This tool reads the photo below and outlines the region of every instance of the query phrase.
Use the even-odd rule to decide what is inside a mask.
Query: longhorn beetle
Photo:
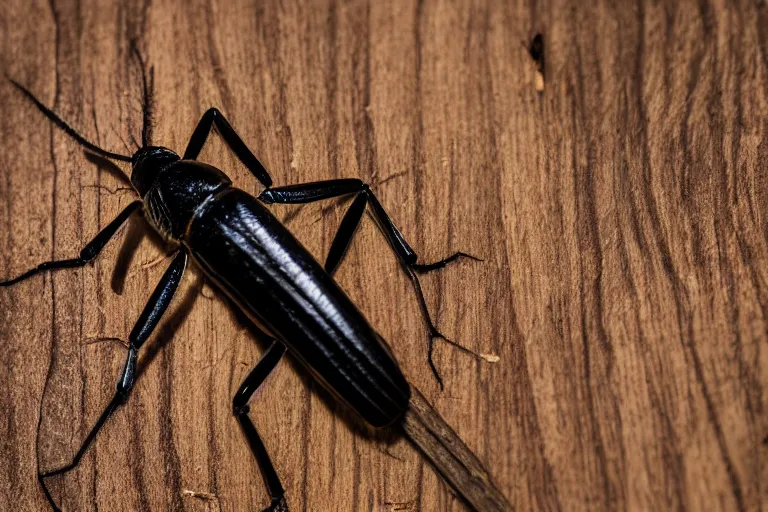
[[[233,410],[262,474],[271,503],[266,511],[287,511],[283,487],[249,414],[248,400],[281,359],[287,348],[325,388],[348,405],[373,427],[384,427],[399,421],[407,407],[411,390],[386,343],[331,277],[345,253],[367,205],[413,285],[429,334],[428,362],[442,389],[442,382],[431,357],[434,338],[440,338],[477,357],[483,357],[445,338],[432,323],[417,274],[432,271],[463,257],[478,259],[460,252],[434,263],[418,264],[416,254],[397,229],[367,184],[358,179],[338,179],[274,188],[271,177],[217,108],[209,108],[199,121],[182,156],[167,148],[150,145],[152,69],[147,74],[136,46],[132,48],[141,66],[143,92],[142,146],[131,156],[109,152],[88,141],[18,82],[9,80],[51,121],[87,150],[112,160],[131,163],[132,171],[129,181],[141,198],[131,203],[88,243],[77,258],[45,262],[13,279],[0,282],[0,286],[9,286],[47,270],[82,267],[93,260],[131,215],[140,211],[149,222],[177,251],[129,335],[127,357],[113,397],[89,433],[69,465],[37,475],[52,510],[59,510],[45,483],[45,479],[74,469],[102,426],[118,407],[126,402],[135,383],[138,352],[154,330],[177,290],[191,255],[205,273],[250,318],[266,330],[261,334],[272,342],[240,386],[233,400]],[[305,203],[352,194],[356,196],[343,218],[323,267],[261,203]],[[221,170],[196,160],[214,125],[226,143],[264,188],[257,198],[233,186],[231,181]]]

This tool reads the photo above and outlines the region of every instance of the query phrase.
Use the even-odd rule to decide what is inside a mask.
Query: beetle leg
[[[334,179],[317,182],[272,188],[262,191],[258,197],[263,202],[269,204],[275,203],[284,204],[293,204],[308,203],[320,200],[332,198],[363,191],[366,186],[360,179]]]
[[[439,269],[462,257],[466,257],[477,260],[478,258],[459,252],[434,263],[422,264],[417,263],[418,257],[389,217],[375,196],[365,185],[362,195],[367,196],[377,222],[398,258],[404,271],[411,281],[419,303],[420,310],[429,334],[428,345],[428,364],[439,385],[440,389],[444,389],[444,385],[433,359],[434,339],[441,339],[466,353],[482,359],[482,356],[450,339],[437,329],[430,315],[425,298],[417,273],[424,273]],[[343,252],[339,252],[339,248],[344,251],[350,242],[357,225],[350,227],[353,215],[357,216],[357,224],[362,216],[362,211],[358,214],[354,212],[355,204],[353,203],[345,217],[332,245],[326,265],[326,269],[333,272],[343,256]],[[333,259],[335,246],[337,249],[338,259]],[[344,226],[348,219],[350,225]]]
[[[0,281],[0,287],[9,286],[24,280],[37,274],[43,271],[65,268],[76,268],[84,266],[96,257],[121,226],[141,205],[142,201],[135,201],[128,206],[108,225],[96,235],[94,239],[88,243],[77,258],[62,260],[45,262],[15,278],[5,281]]]
[[[38,473],[38,479],[54,512],[59,510],[44,482],[45,478],[67,473],[78,465],[82,457],[106,421],[119,406],[126,402],[135,382],[138,351],[142,345],[150,336],[172,299],[182,278],[188,259],[187,252],[180,251],[176,256],[156,287],[129,336],[129,348],[124,368],[117,383],[115,395],[100,416],[70,463],[58,469],[44,473]]]
[[[224,140],[238,158],[263,185],[268,188],[272,185],[272,181],[266,169],[246,145],[232,127],[221,112],[216,108],[210,108],[204,114],[200,120],[191,137],[182,159],[196,159],[206,141],[211,129],[214,124]]]
[[[248,415],[249,409],[248,402],[254,393],[276,366],[285,352],[285,345],[273,339],[272,343],[255,366],[246,377],[235,395],[233,402],[233,412],[239,422],[253,454],[259,466],[268,493],[272,504],[263,512],[289,512],[284,496],[284,489],[263,443],[253,423]]]
[[[348,210],[345,214],[329,250],[324,267],[329,274],[333,275],[344,256],[365,210],[368,200],[368,195],[364,193],[359,193]]]
[[[448,257],[430,264],[414,264],[410,267],[419,273],[427,273],[444,267],[448,264],[460,258],[466,258],[478,261],[483,261],[482,259],[463,252],[457,252]]]
[[[428,352],[428,363],[441,389],[445,387],[433,361],[434,340],[438,338],[443,340],[465,352],[482,359],[482,356],[449,339],[438,330],[431,319],[417,273],[425,273],[442,268],[448,264],[461,258],[468,258],[480,261],[479,258],[460,252],[433,263],[419,264],[417,256],[385,211],[367,184],[357,179],[338,179],[280,187],[265,190],[259,195],[259,199],[266,203],[306,203],[340,196],[357,192],[358,194],[342,220],[340,227],[332,243],[325,265],[326,271],[332,275],[342,260],[365,210],[366,205],[370,203],[374,217],[413,285],[419,302],[420,309],[429,333]]]

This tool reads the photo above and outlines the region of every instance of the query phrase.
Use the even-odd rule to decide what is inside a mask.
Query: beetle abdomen
[[[269,329],[330,391],[344,400],[370,424],[377,427],[388,425],[397,420],[406,409],[410,393],[409,387],[389,349],[353,303],[321,266],[279,221],[253,197],[241,190],[229,188],[208,202],[193,220],[185,240],[192,253],[204,269],[247,314]]]

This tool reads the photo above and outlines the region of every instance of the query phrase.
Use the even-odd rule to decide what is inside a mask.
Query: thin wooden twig
[[[416,388],[411,386],[412,392],[408,410],[405,414],[402,426],[406,435],[430,462],[433,466],[454,489],[476,512],[508,512],[513,510],[512,506],[493,483],[488,472],[480,461],[455,432],[433,408]]]

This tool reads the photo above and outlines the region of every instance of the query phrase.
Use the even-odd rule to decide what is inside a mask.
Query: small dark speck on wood
[[[529,54],[536,65],[535,87],[538,92],[543,92],[544,88],[544,74],[545,66],[544,43],[542,34],[538,33],[533,37],[528,48]]]

